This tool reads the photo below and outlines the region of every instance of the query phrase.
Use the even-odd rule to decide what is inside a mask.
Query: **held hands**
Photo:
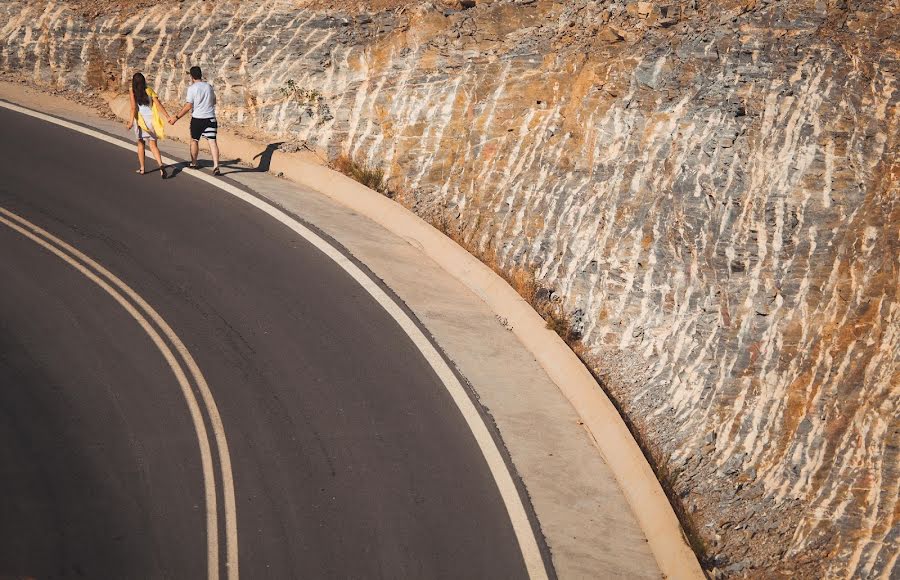
[[[174,124],[178,121],[178,117],[170,117],[169,120],[169,124],[172,125],[176,125]]]

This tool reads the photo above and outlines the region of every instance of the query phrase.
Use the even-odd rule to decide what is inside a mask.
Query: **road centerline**
[[[205,378],[185,345],[161,316],[138,294],[120,279],[94,260],[59,238],[5,208],[0,207],[0,223],[8,227],[52,253],[84,275],[119,303],[141,327],[155,345],[175,376],[188,407],[200,448],[206,506],[208,578],[212,580],[220,578],[218,510],[216,495],[216,481],[209,435],[204,421],[203,412],[179,359],[187,368],[201,396],[215,438],[223,490],[225,519],[227,576],[229,580],[237,580],[239,576],[236,516],[233,479],[230,459],[221,418]],[[157,331],[157,327],[165,335],[165,339]],[[174,346],[177,356],[168,345]]]

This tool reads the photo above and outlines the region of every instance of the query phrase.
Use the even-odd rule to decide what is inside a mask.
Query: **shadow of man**
[[[240,160],[235,160],[224,162],[221,165],[229,170],[222,173],[224,176],[232,173],[253,172],[268,172],[270,168],[272,156],[284,142],[269,143],[264,150],[252,158],[254,160],[259,160],[257,166],[250,168],[241,166],[236,163]]]

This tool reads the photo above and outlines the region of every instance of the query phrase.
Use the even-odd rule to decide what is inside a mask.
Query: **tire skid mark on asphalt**
[[[187,375],[191,376],[200,394],[215,437],[223,490],[226,531],[226,565],[228,580],[238,580],[236,514],[230,458],[221,419],[209,388],[202,373],[187,348],[161,316],[137,293],[112,273],[82,252],[18,215],[0,206],[0,223],[8,227],[54,254],[97,285],[121,305],[151,339],[173,372],[185,398],[199,443],[206,505],[206,523],[208,570],[208,580],[219,579],[220,573],[218,511],[216,489],[216,480],[212,450],[202,410]],[[178,353],[178,358],[170,346]],[[187,368],[187,374],[181,364]]]
[[[489,468],[508,513],[529,577],[535,580],[547,580],[549,576],[539,547],[535,529],[531,525],[525,505],[509,469],[483,418],[465,388],[442,355],[412,319],[383,288],[348,257],[318,234],[276,206],[220,179],[194,171],[191,176],[228,193],[256,208],[287,227],[323,253],[353,279],[380,305],[408,336],[442,382],[468,425]],[[77,124],[0,100],[0,106],[80,133],[128,150],[134,147],[132,143]],[[168,165],[179,164],[178,160],[162,155],[163,162]],[[229,562],[232,554],[230,547],[232,538],[228,536]],[[229,580],[236,569],[229,564]],[[233,553],[236,562],[237,554],[236,549]],[[236,547],[236,526],[234,530]]]

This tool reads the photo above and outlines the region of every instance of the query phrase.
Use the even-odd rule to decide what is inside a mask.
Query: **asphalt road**
[[[250,206],[183,173],[163,182],[156,173],[138,177],[133,152],[0,108],[0,208],[43,229],[101,264],[142,297],[172,328],[202,371],[218,410],[230,452],[241,575],[247,578],[514,578],[527,575],[505,506],[474,438],[443,385],[401,329],[356,282],[296,234]],[[0,225],[0,577],[206,578],[208,541],[204,475],[196,426],[177,378],[149,333],[107,291],[57,255],[5,224]],[[221,457],[213,445],[219,545],[226,543]],[[220,571],[225,578],[225,547],[219,547]],[[213,431],[211,416],[204,410],[203,427]],[[191,391],[202,400],[198,384],[191,382]]]

